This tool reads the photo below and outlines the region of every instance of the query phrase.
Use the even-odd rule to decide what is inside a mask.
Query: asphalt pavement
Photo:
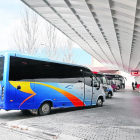
[[[51,114],[46,116],[38,116],[30,114],[24,115],[19,111],[11,111],[7,112],[3,111],[0,111],[0,123],[1,121],[0,129],[0,133],[3,133],[1,140],[11,140],[15,138],[14,135],[19,139],[25,135],[25,139],[43,139],[78,140],[140,140],[140,92],[136,91],[133,91],[130,89],[126,90],[121,90],[114,93],[114,97],[110,99],[106,99],[103,107],[94,107],[96,106],[91,107],[63,108],[52,109]],[[7,130],[9,133],[9,135],[6,135]],[[10,137],[10,133],[12,136],[14,137]]]

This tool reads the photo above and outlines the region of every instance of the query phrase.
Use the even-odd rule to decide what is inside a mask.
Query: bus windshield
[[[103,81],[103,75],[101,74],[96,74],[96,75],[98,82],[100,81],[102,85]]]
[[[4,80],[3,79],[3,73],[4,61],[4,57],[0,57],[0,81]]]
[[[113,80],[111,80],[111,85],[116,85],[115,81]]]

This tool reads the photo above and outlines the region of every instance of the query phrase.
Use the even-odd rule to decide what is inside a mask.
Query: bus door
[[[101,95],[102,94],[100,89],[98,89],[99,85],[99,82],[101,82],[100,78],[97,79],[97,77],[93,76],[93,90],[92,101],[92,105],[96,105],[97,100],[100,94]],[[95,85],[96,85],[96,86],[95,87]]]
[[[93,88],[93,82],[92,77],[92,73],[88,72],[84,72],[84,76],[85,80],[84,79],[85,83],[85,90],[84,88],[85,92],[84,98],[85,96],[84,101],[85,105],[91,105],[92,104],[92,100],[93,92],[92,94]]]
[[[10,71],[9,75],[10,89],[10,108],[13,109],[30,109],[30,107],[33,103],[33,97],[32,99],[34,92],[34,80],[31,73],[32,68],[28,59],[16,57],[11,56],[10,59]]]
[[[64,64],[63,69],[64,70],[60,70],[60,78],[61,84],[58,84],[62,86],[61,88],[69,93],[71,93],[67,96],[59,96],[57,99],[57,105],[62,106],[74,106],[72,105],[77,106],[84,106],[84,80],[83,73],[82,69],[80,69],[76,67],[66,66]],[[67,97],[69,100],[69,101],[65,98]]]
[[[84,81],[83,72],[80,68],[81,71],[80,72],[78,68],[78,71],[74,70],[76,71],[73,70],[72,72],[72,69],[69,73],[71,78],[66,79],[68,80],[72,79],[74,81],[70,82],[68,82],[72,84],[73,82],[73,87],[71,91],[73,91],[69,93],[71,93],[83,102],[81,105],[81,103],[77,103],[78,106],[84,106]],[[77,102],[76,99],[75,101]]]

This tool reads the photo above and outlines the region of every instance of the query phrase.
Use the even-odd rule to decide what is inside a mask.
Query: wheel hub
[[[43,113],[47,113],[49,110],[49,108],[47,104],[44,104],[42,107],[42,111]]]

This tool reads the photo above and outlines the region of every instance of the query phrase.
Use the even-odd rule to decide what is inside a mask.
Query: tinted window
[[[109,80],[107,80],[108,85],[111,85],[111,81]]]
[[[11,57],[10,62],[10,71],[9,80],[19,80],[30,81],[34,80],[40,82],[53,82],[60,83],[58,82],[67,83],[73,83],[78,82],[78,78],[79,78],[83,77],[83,73],[80,70],[83,68],[81,67],[80,67],[68,65],[61,64],[50,62],[41,61],[28,59],[15,57]]]
[[[115,81],[113,80],[111,80],[111,85],[115,85]]]
[[[109,86],[110,84],[110,82],[107,78],[106,81]]]
[[[3,75],[4,63],[4,57],[0,57],[0,80],[3,80]]]
[[[106,84],[107,84],[106,78],[104,76],[102,77],[103,79],[103,83]]]
[[[103,83],[103,75],[101,74],[96,74],[97,80],[101,82],[102,85]]]
[[[86,85],[91,86],[92,86],[92,78],[91,77],[92,73],[88,72],[84,72],[85,82]]]
[[[96,77],[98,82],[102,83],[102,81],[100,77]]]
[[[97,77],[95,77],[93,76],[93,85],[97,84],[98,85],[99,82],[102,82],[100,81],[100,78],[99,81],[98,81]],[[99,78],[99,77],[98,78]]]
[[[119,78],[122,83],[125,83],[124,78]]]
[[[82,73],[83,69],[83,68],[75,66],[68,65],[64,65],[62,69],[60,69],[60,81],[63,83],[71,83],[84,82],[83,77],[83,71]]]

